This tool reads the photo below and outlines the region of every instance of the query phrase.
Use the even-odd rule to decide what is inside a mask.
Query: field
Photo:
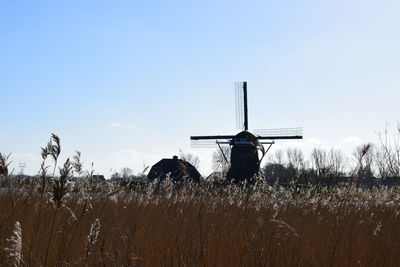
[[[32,189],[6,189],[0,193],[0,266],[245,266],[399,266],[400,258],[397,249],[400,245],[400,206],[398,189],[358,189],[353,187],[322,189],[318,187],[301,188],[260,185],[256,188],[242,188],[235,186],[217,188],[207,185],[196,187],[188,185],[175,190],[172,184],[165,183],[160,189],[150,185],[145,191],[126,191],[109,187],[109,192],[94,190],[86,190],[65,195],[62,203],[58,209],[51,192],[41,194]]]
[[[373,150],[370,144],[357,148],[355,169],[348,173],[356,183],[338,184],[333,182],[343,175],[342,168],[344,160],[335,150],[328,154],[317,148],[313,154],[314,163],[308,168],[300,151],[288,150],[288,163],[283,163],[279,160],[263,168],[264,174],[254,185],[221,184],[213,182],[175,184],[169,179],[147,183],[121,185],[108,181],[101,183],[95,182],[93,171],[84,171],[79,152],[60,166],[57,161],[61,151],[60,139],[55,134],[41,151],[43,161],[39,175],[23,181],[8,172],[10,161],[8,156],[0,154],[0,266],[400,266],[400,256],[396,250],[400,245],[400,194],[398,186],[392,185],[389,189],[383,183],[387,177],[399,177],[399,164],[400,147],[384,145]]]

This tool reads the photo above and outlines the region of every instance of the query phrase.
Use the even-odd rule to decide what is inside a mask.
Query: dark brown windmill
[[[190,136],[192,147],[213,147],[218,146],[221,150],[227,163],[229,163],[227,158],[223,153],[220,145],[228,145],[231,147],[230,168],[228,172],[227,178],[237,182],[252,181],[254,176],[259,170],[262,159],[269,150],[276,140],[295,139],[303,139],[302,128],[298,127],[294,128],[265,129],[259,130],[253,130],[254,134],[248,131],[248,116],[247,93],[247,82],[238,82],[235,87],[236,103],[236,118],[237,128],[242,131],[235,135],[194,136]],[[264,148],[264,144],[269,145],[266,151]]]

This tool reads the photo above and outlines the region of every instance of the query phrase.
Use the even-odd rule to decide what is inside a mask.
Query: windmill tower
[[[227,178],[236,182],[251,181],[254,176],[259,170],[262,159],[269,150],[276,140],[303,139],[302,128],[298,127],[294,128],[263,129],[255,130],[252,133],[248,131],[248,114],[247,91],[247,81],[235,83],[236,124],[237,128],[242,131],[235,135],[194,136],[190,137],[192,147],[219,147],[222,153],[221,145],[228,145],[231,147],[230,168],[228,172]],[[266,151],[263,145],[269,145]],[[227,163],[228,159],[224,156]]]

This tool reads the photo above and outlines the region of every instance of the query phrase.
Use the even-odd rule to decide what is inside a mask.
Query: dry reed
[[[327,190],[316,188],[304,190],[273,188],[264,188],[253,191],[232,186],[222,189],[205,187],[195,188],[187,186],[178,191],[169,188],[161,191],[150,188],[148,192],[118,192],[111,196],[101,193],[91,194],[90,203],[92,209],[87,209],[80,193],[75,193],[65,198],[64,204],[57,209],[34,191],[9,191],[0,194],[0,247],[7,247],[7,238],[12,235],[15,223],[20,222],[22,230],[22,255],[27,266],[64,266],[68,265],[87,266],[353,266],[399,266],[400,257],[395,249],[400,246],[400,231],[397,226],[400,222],[400,194],[394,190],[360,190],[355,188]],[[0,266],[13,266],[4,249],[0,255]]]
[[[128,192],[109,183],[98,189],[93,183],[93,165],[91,171],[84,171],[79,152],[73,157],[73,162],[67,160],[56,177],[57,162],[61,151],[60,139],[54,133],[42,152],[43,162],[38,180],[39,190],[26,188],[2,188],[0,195],[0,266],[228,266],[400,266],[400,256],[396,250],[400,245],[400,194],[397,188],[388,189],[384,188],[364,189],[353,187],[342,187],[324,188],[316,186],[307,188],[270,186],[261,183],[253,188],[230,185],[221,188],[208,184],[197,185],[185,184],[178,189],[168,178],[164,183],[151,184],[136,191]],[[8,157],[0,154],[0,174],[8,175]],[[53,163],[53,175],[48,177],[46,161],[49,156]],[[70,185],[73,172],[81,179],[74,185]]]

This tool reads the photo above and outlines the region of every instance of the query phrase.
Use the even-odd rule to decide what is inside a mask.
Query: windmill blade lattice
[[[229,141],[225,139],[203,139],[198,140],[191,140],[191,147],[194,148],[214,148],[218,147],[218,142],[220,145],[225,144],[229,144]]]
[[[239,130],[244,130],[245,121],[244,102],[244,92],[243,90],[244,82],[236,82],[235,85],[235,98],[236,118],[236,128]]]
[[[260,139],[302,139],[303,135],[303,131],[301,127],[295,127],[293,128],[285,128],[265,129],[256,129],[253,131],[259,138]]]

